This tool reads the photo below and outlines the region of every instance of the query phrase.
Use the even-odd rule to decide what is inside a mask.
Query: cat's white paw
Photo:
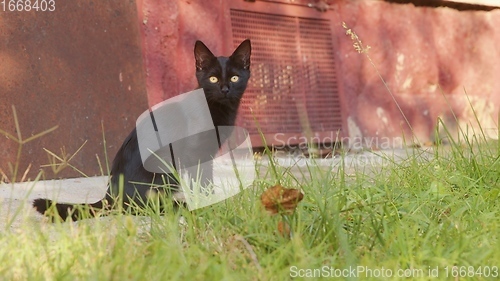
[[[186,201],[186,199],[184,193],[182,191],[178,191],[172,194],[172,198],[178,203],[185,203]]]

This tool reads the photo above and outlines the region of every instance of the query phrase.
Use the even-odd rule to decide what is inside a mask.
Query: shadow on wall
[[[104,150],[112,157],[125,137],[134,126],[136,117],[147,107],[146,88],[142,70],[142,64],[136,6],[134,2],[113,0],[104,2],[84,0],[73,3],[57,2],[54,12],[4,12],[0,18],[0,33],[3,39],[0,44],[0,129],[16,135],[11,106],[16,106],[21,130],[25,138],[58,124],[57,130],[24,146],[20,166],[22,173],[31,163],[31,169],[27,177],[33,178],[39,171],[41,165],[49,164],[49,155],[42,149],[47,148],[62,157],[70,156],[83,144],[87,142],[81,151],[70,162],[87,175],[101,174],[95,155],[105,164]],[[0,145],[0,168],[4,171],[9,171],[8,164],[15,160],[17,147],[14,142],[1,136]],[[45,178],[82,176],[69,167],[54,175],[51,168],[43,168]],[[102,125],[103,123],[107,142],[104,147]]]

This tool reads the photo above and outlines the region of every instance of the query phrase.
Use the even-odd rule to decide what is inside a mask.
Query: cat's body
[[[222,126],[234,126],[239,105],[250,76],[250,62],[251,46],[249,40],[244,40],[230,57],[215,57],[209,49],[200,41],[196,42],[194,50],[196,65],[196,75],[199,87],[203,88],[213,122],[215,127]],[[152,173],[144,168],[141,158],[136,130],[134,129],[124,141],[113,161],[110,173],[110,180],[107,194],[104,200],[89,205],[81,204],[79,205],[99,209],[106,209],[114,206],[121,187],[124,195],[121,199],[126,207],[132,204],[142,206],[148,201],[149,194],[153,189],[162,192],[173,194],[179,191],[176,183],[171,174]],[[75,208],[75,204],[54,203],[47,199],[36,199],[33,204],[37,211],[44,214],[50,206],[54,205],[59,216],[64,220],[70,216],[74,221],[81,217],[80,208]],[[227,136],[221,136],[220,143],[224,141]],[[190,153],[202,152],[194,149]],[[202,153],[215,154],[215,151]],[[89,214],[93,214],[91,209]]]

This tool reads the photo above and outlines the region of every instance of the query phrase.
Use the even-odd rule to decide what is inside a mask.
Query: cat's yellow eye
[[[232,76],[230,79],[231,82],[237,82],[239,79],[239,77],[235,75],[236,76]]]
[[[212,83],[217,83],[218,82],[218,78],[214,76],[210,76],[212,77],[209,77],[209,81]]]

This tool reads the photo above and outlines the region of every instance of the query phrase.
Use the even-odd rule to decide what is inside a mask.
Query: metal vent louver
[[[231,9],[231,22],[235,47],[246,38],[250,38],[252,42],[252,76],[240,108],[239,124],[249,130],[251,135],[258,135],[258,129],[254,120],[256,118],[263,133],[267,135],[279,133],[292,134],[301,134],[305,130],[303,122],[307,119],[312,132],[335,132],[341,129],[341,115],[335,70],[334,49],[332,45],[332,37],[329,21],[324,19],[305,18]]]

